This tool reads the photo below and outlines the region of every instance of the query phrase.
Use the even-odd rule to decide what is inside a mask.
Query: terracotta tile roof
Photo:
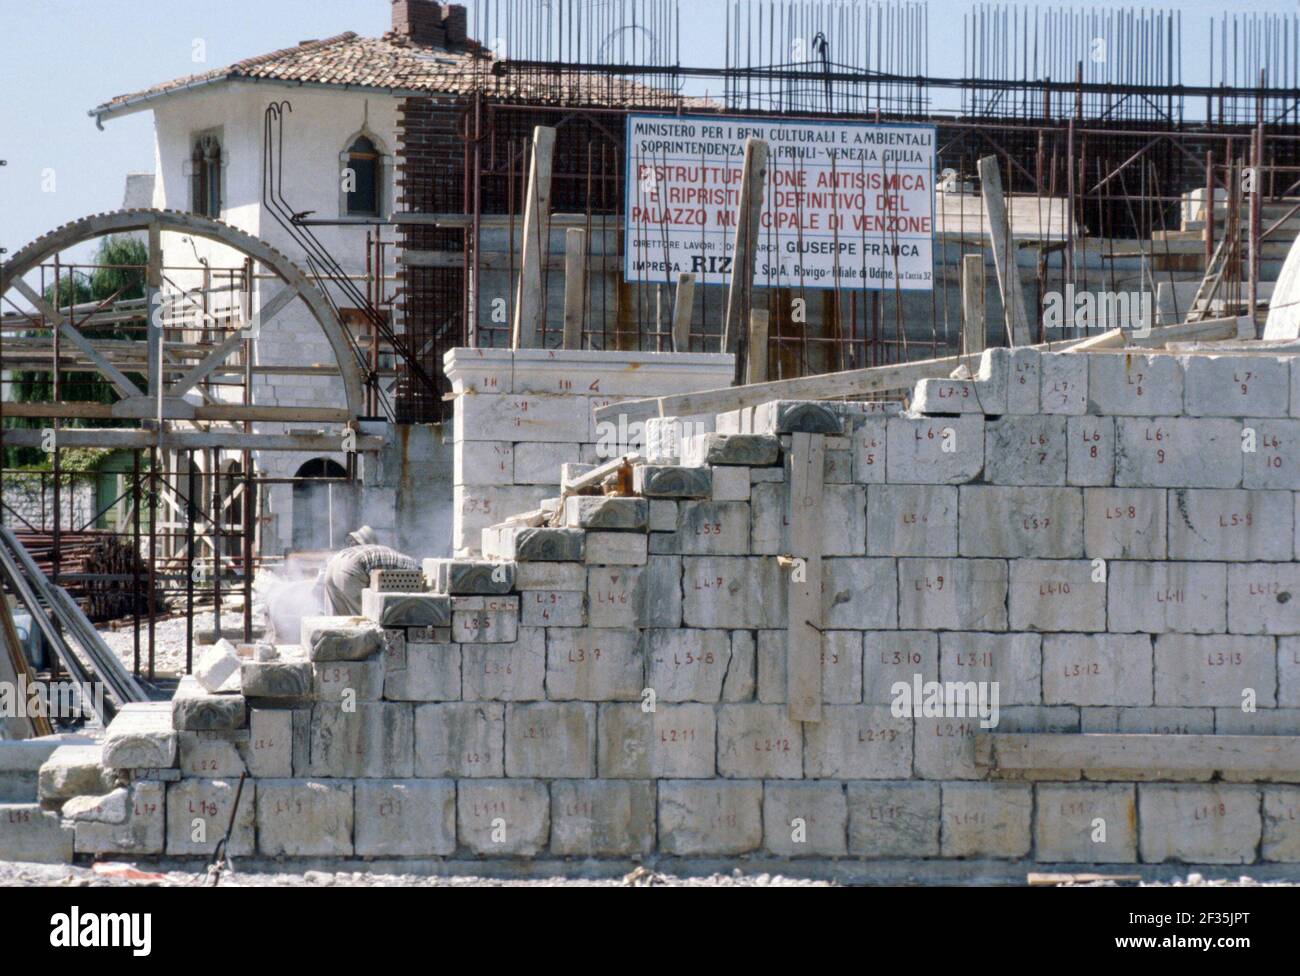
[[[704,105],[696,99],[679,99],[671,92],[616,77],[568,72],[559,75],[492,75],[492,58],[474,41],[467,50],[455,51],[417,46],[396,37],[367,38],[348,32],[328,38],[304,42],[297,46],[242,60],[226,67],[162,83],[143,90],[114,97],[91,111],[92,115],[113,114],[141,102],[189,88],[231,80],[263,80],[316,85],[345,86],[428,94],[468,94],[478,89],[502,100],[617,107],[637,106]]]

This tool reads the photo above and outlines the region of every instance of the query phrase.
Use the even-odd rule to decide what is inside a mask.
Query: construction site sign
[[[692,273],[701,284],[726,284],[730,279],[736,225],[738,221],[746,139],[763,139],[770,147],[755,254],[754,285],[772,287],[930,290],[933,282],[933,214],[935,159],[935,127],[903,124],[882,125],[755,118],[628,115],[626,136],[625,279],[638,282],[674,282],[680,273]]]

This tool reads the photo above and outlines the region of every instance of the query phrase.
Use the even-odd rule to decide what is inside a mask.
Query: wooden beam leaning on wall
[[[563,349],[576,350],[582,348],[582,330],[586,300],[586,230],[579,228],[566,229],[564,314],[563,327]]]
[[[723,330],[722,351],[736,355],[735,382],[740,383],[747,358],[741,355],[742,335],[752,301],[754,265],[767,170],[768,146],[764,140],[748,138],[745,143],[743,172],[732,254],[731,272]]]
[[[540,347],[544,318],[543,295],[544,264],[548,249],[551,180],[556,129],[537,125],[533,131],[532,151],[522,233],[520,276],[512,333],[512,348]]]
[[[998,167],[997,157],[990,155],[981,158],[978,163],[981,191],[989,225],[991,243],[1006,322],[1008,341],[1011,346],[1028,346],[1032,341],[1024,300],[1011,225]]]
[[[691,322],[692,318],[695,278],[694,274],[683,272],[678,275],[673,314],[672,334],[673,352],[688,352]]]
[[[974,366],[970,357],[959,355],[932,359],[682,394],[613,403],[597,409],[594,414],[598,421],[623,416],[629,422],[660,416],[692,416],[698,414],[717,413],[781,399],[828,399],[910,388],[918,379],[947,377],[959,365]],[[1147,336],[1137,337],[1118,328],[1094,337],[1039,344],[1028,347],[1046,352],[1085,351],[1089,348],[1119,348],[1140,343],[1144,348],[1158,348],[1166,342],[1191,336],[1205,340],[1213,338],[1231,339],[1237,335],[1237,318],[1228,318],[1195,323],[1153,328]]]

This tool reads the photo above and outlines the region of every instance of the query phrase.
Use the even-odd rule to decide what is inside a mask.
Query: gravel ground
[[[155,625],[155,671],[160,676],[179,676],[185,673],[186,622],[183,616],[159,621]],[[129,669],[133,666],[134,646],[134,630],[128,627],[117,631],[102,629],[98,631],[109,647]],[[223,609],[222,619],[223,627],[227,632],[233,627],[242,635],[242,610]],[[194,614],[194,630],[196,634],[201,631],[214,629],[214,615],[210,611]],[[141,649],[142,671],[147,668],[147,625],[141,625]],[[255,605],[254,624],[261,624],[260,606]],[[204,648],[195,639],[194,653],[196,660]]]

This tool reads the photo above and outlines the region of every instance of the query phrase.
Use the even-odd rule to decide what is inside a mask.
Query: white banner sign
[[[679,273],[691,272],[701,284],[729,283],[742,177],[745,139],[756,138],[768,142],[769,157],[756,255],[754,285],[772,287],[930,290],[933,276],[933,185],[935,170],[935,130],[933,126],[833,123],[742,118],[629,115],[627,122],[627,168],[625,218],[625,277],[630,282],[675,282]]]

